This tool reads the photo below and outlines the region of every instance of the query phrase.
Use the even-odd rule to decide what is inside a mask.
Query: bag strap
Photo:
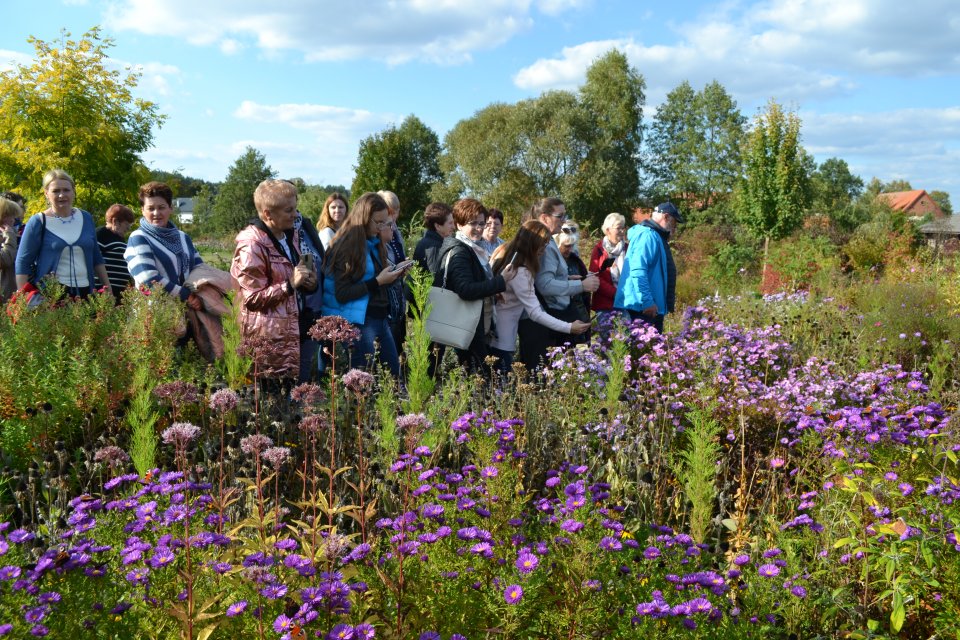
[[[449,264],[450,258],[451,260],[451,255],[454,249],[451,249],[446,253],[444,263],[443,278],[441,282],[441,288],[446,288],[445,284],[446,284],[447,275]]]

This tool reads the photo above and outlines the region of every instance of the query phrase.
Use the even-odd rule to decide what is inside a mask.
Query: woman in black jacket
[[[484,361],[487,355],[488,336],[493,330],[494,296],[506,290],[506,284],[517,274],[513,264],[506,266],[499,275],[493,276],[489,263],[489,255],[479,244],[487,216],[487,210],[479,201],[467,197],[456,202],[453,208],[453,220],[457,227],[457,234],[445,238],[440,250],[439,261],[435,275],[435,283],[445,282],[445,288],[453,291],[464,300],[483,300],[483,310],[471,344],[467,350],[455,349],[459,362],[470,371],[489,376],[489,368]]]

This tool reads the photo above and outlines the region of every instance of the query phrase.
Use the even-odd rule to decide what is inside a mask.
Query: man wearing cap
[[[633,320],[639,319],[654,326],[662,333],[665,314],[674,311],[676,284],[676,269],[669,243],[669,236],[683,219],[676,207],[668,202],[659,205],[655,208],[650,219],[644,221],[630,229],[628,236],[629,243],[614,301],[614,308],[626,311]]]

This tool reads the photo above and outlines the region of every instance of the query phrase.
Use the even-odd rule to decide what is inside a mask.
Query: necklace
[[[73,219],[76,212],[76,208],[71,208],[70,214],[66,216],[58,216],[55,212],[51,214],[54,218],[60,221],[61,223],[66,224],[70,223]]]

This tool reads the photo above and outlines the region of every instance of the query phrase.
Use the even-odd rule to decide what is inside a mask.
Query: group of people
[[[434,202],[424,209],[424,234],[409,260],[397,222],[401,207],[396,195],[388,191],[361,194],[351,206],[340,192],[329,195],[316,224],[299,212],[297,187],[287,180],[263,180],[253,195],[257,216],[238,235],[229,275],[238,291],[240,325],[245,338],[259,338],[271,344],[261,361],[259,375],[284,380],[310,381],[324,366],[323,350],[307,331],[320,316],[340,316],[355,326],[360,337],[348,346],[352,366],[371,366],[374,358],[398,378],[409,302],[403,278],[414,263],[434,275],[434,284],[453,291],[463,300],[482,301],[482,312],[468,348],[455,350],[458,362],[472,372],[491,375],[490,361],[503,376],[511,370],[519,345],[519,360],[530,371],[541,366],[549,349],[589,340],[593,310],[601,327],[617,313],[662,329],[664,315],[674,309],[676,272],[668,238],[682,218],[675,206],[665,202],[627,232],[625,218],[616,212],[605,217],[602,236],[586,264],[579,258],[578,229],[559,198],[544,198],[531,207],[512,239],[499,238],[505,215],[473,198],[460,199],[452,206]],[[0,199],[0,291],[6,300],[16,290],[36,289],[45,277],[54,277],[71,297],[85,298],[97,287],[108,287],[118,298],[131,282],[143,287],[158,286],[183,301],[189,310],[201,311],[205,306],[192,277],[203,262],[190,237],[171,222],[173,193],[167,184],[148,182],[138,192],[141,214],[137,229],[124,240],[136,217],[132,209],[115,204],[106,211],[106,225],[97,230],[89,213],[74,207],[75,185],[69,174],[55,169],[44,176],[43,189],[48,207],[22,226],[23,207],[10,192]],[[435,344],[431,372],[442,362],[445,347]]]

